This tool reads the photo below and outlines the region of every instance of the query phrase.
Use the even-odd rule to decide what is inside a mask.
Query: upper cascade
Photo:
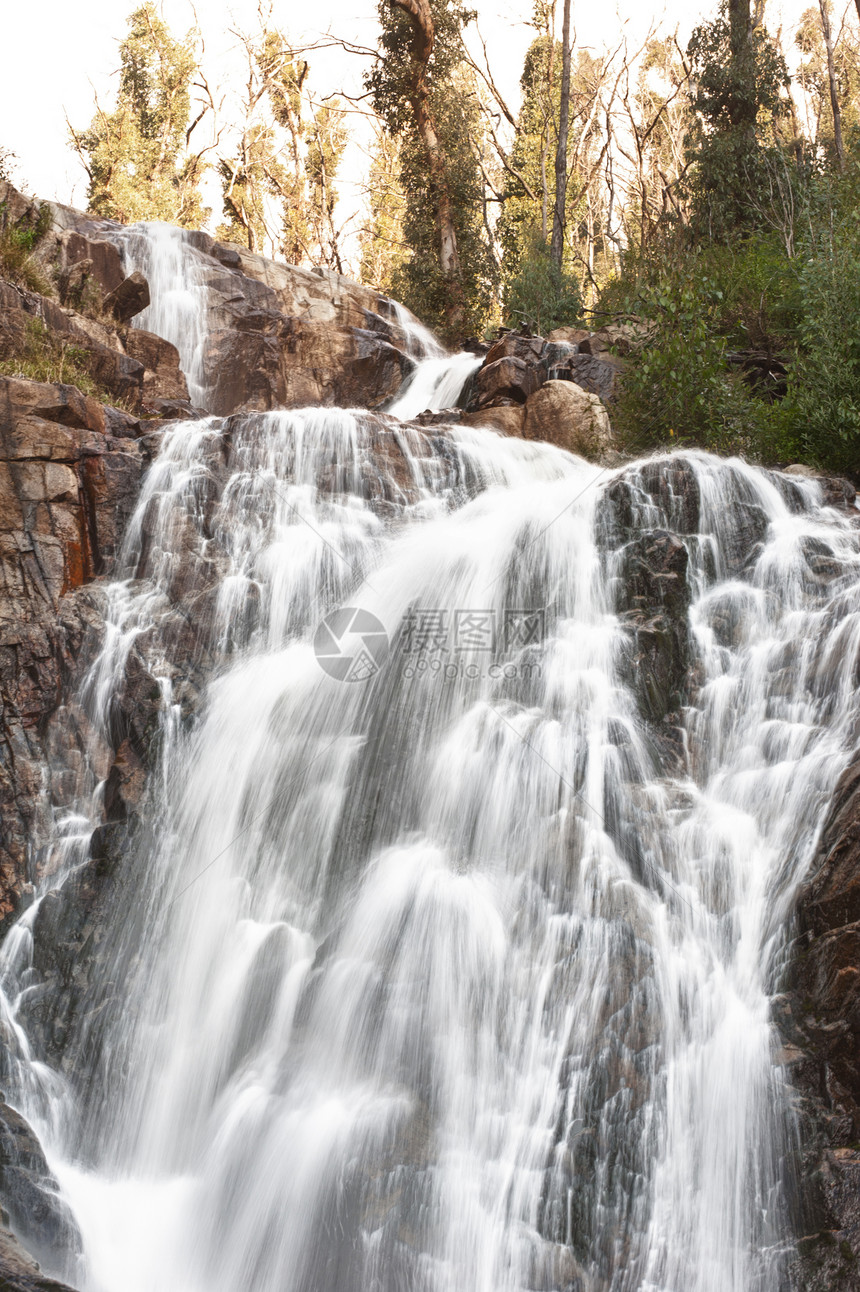
[[[237,245],[219,243],[206,234],[158,224],[127,226],[92,218],[66,207],[54,206],[55,230],[41,254],[54,260],[67,277],[83,265],[104,292],[115,292],[125,277],[141,272],[149,284],[151,304],[133,320],[136,326],[171,341],[179,351],[193,405],[215,415],[301,406],[379,407],[396,394],[419,358],[443,352],[431,334],[406,310],[383,295],[328,270],[305,269],[266,259]]]

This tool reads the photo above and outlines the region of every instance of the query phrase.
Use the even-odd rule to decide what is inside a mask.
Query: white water
[[[248,415],[233,430],[226,470],[221,469],[219,422],[181,423],[168,432],[125,543],[125,569],[137,580],[113,585],[114,628],[86,683],[92,713],[105,715],[130,640],[159,622],[180,564],[196,551],[217,574],[209,603],[224,656],[197,723],[177,729],[169,658],[150,660],[165,695],[159,813],[123,892],[105,1052],[87,1073],[83,1035],[74,1090],[22,1053],[14,1099],[37,1126],[84,1234],[86,1292],[512,1292],[577,1287],[602,1292],[778,1292],[791,1246],[784,1196],[792,1128],[768,1010],[785,952],[792,904],[833,786],[848,757],[858,714],[853,676],[860,636],[857,530],[819,504],[817,487],[695,453],[686,456],[702,497],[698,533],[687,536],[699,689],[684,716],[682,764],[664,763],[639,713],[625,666],[626,633],[613,608],[621,564],[603,493],[610,474],[555,449],[468,428],[400,433],[413,486],[390,513],[377,506],[374,421],[346,411]],[[381,670],[364,683],[335,682],[312,649],[317,623],[339,604],[372,611],[393,643]],[[486,653],[456,613],[544,613],[537,640]],[[739,515],[757,507],[766,519],[764,545],[738,575]],[[649,474],[631,471],[643,531],[678,524],[648,491]],[[3,980],[13,1021],[29,948],[7,941]],[[833,578],[814,572],[812,554],[831,554]],[[438,652],[410,649],[442,626]]]
[[[151,299],[149,307],[134,318],[133,325],[154,333],[173,343],[179,352],[181,366],[186,376],[191,404],[197,407],[206,408],[208,388],[205,377],[205,346],[208,333],[209,291],[202,279],[199,262],[193,254],[187,231],[160,222],[130,226],[122,231],[121,242],[127,272],[141,271],[148,280]]]
[[[426,359],[418,365],[386,411],[406,421],[426,410],[439,410],[454,407],[467,380],[481,365],[483,358],[468,352],[463,352],[456,355]]]
[[[446,352],[434,334],[426,327],[408,310],[397,301],[389,298],[388,303],[394,315],[397,324],[403,334],[409,355],[418,360],[442,358]]]

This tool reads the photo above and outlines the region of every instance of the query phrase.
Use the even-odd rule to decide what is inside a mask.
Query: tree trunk
[[[753,40],[753,27],[750,4],[750,0],[729,0],[730,51],[736,89],[733,95],[729,111],[732,124],[746,132],[754,141],[756,128],[757,108],[755,86],[755,62]]]
[[[427,154],[431,197],[433,202],[439,249],[439,264],[446,286],[447,301],[445,309],[446,331],[451,338],[461,331],[465,315],[465,305],[446,155],[438,135],[427,83],[427,69],[435,41],[435,29],[428,0],[390,0],[408,15],[413,29],[410,103],[418,133]]]
[[[842,134],[841,111],[838,94],[838,89],[834,64],[834,48],[829,16],[827,0],[819,0],[822,29],[826,52],[830,98],[833,120],[835,145],[840,171],[844,172],[845,166],[844,151]]]
[[[571,0],[564,0],[562,44],[562,70],[559,127],[555,167],[556,191],[550,257],[551,264],[560,272],[562,265],[568,171],[567,156],[569,125],[571,52],[570,47],[570,32]]]

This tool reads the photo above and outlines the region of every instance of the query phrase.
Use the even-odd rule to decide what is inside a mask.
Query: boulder
[[[122,324],[128,323],[131,319],[148,307],[151,301],[149,285],[144,275],[138,271],[134,271],[115,288],[105,296],[103,304],[104,310]]]
[[[609,402],[615,395],[618,377],[622,369],[618,361],[610,361],[612,357],[607,355],[599,359],[584,352],[572,356],[566,366],[570,380],[586,391],[598,396],[605,402]]]
[[[495,402],[502,396],[524,404],[529,397],[540,388],[542,375],[534,363],[513,355],[491,360],[488,354],[487,362],[478,372],[476,380],[477,404],[482,407]]]
[[[784,469],[784,473],[787,474],[812,479],[816,478],[817,472],[809,464],[796,463],[788,465]]]
[[[486,354],[485,365],[489,365],[503,358],[514,358],[519,359],[528,364],[539,361],[545,344],[542,337],[524,337],[514,333],[507,333],[496,341],[489,349]]]
[[[553,380],[547,382],[526,400],[523,427],[523,434],[526,439],[547,441],[582,457],[593,459],[612,447],[612,432],[608,415],[599,398],[587,392],[572,382]]]
[[[159,401],[188,401],[189,396],[186,379],[180,367],[180,359],[176,347],[166,340],[141,328],[131,328],[125,338],[125,349],[130,356],[143,365],[142,396],[144,404],[150,406]]]
[[[511,404],[500,406],[494,406],[463,414],[462,420],[466,425],[486,427],[497,430],[506,435],[518,437],[522,437],[525,414],[525,409],[523,405],[517,404]]]
[[[587,340],[590,335],[587,329],[572,327],[559,327],[549,332],[546,339],[550,342],[558,342],[567,343],[579,347],[581,343]]]
[[[55,232],[52,252],[58,278],[70,277],[73,267],[82,263],[104,294],[109,294],[117,289],[126,277],[121,252],[114,243],[102,237],[94,236],[95,230],[91,222],[81,216],[81,222],[87,229],[87,233],[73,227]]]
[[[656,333],[656,326],[643,320],[632,320],[624,322],[613,322],[597,330],[591,337],[588,352],[594,355],[609,350],[623,357],[642,349],[647,345]]]

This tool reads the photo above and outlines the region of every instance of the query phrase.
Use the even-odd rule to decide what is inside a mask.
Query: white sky
[[[7,0],[2,19],[4,72],[0,82],[0,144],[18,155],[17,179],[36,195],[79,206],[85,206],[85,175],[67,143],[65,116],[78,128],[85,127],[92,117],[95,92],[106,106],[113,103],[119,59],[117,48],[135,1],[89,0],[85,9],[66,0]],[[714,13],[716,2],[664,0],[663,8],[636,0],[572,2],[578,44],[597,47],[617,43],[623,27],[632,46],[661,14],[666,32],[679,25],[682,41],[702,14]],[[273,21],[295,45],[330,31],[359,45],[374,46],[377,32],[376,0],[318,0],[297,18],[295,6],[274,0]],[[533,0],[473,0],[488,47],[495,78],[514,105],[523,56],[533,33],[528,24]],[[205,43],[204,62],[212,84],[224,92],[237,83],[241,68],[232,27],[252,31],[256,25],[256,0],[202,0],[196,13]],[[310,55],[312,87],[317,94],[342,89],[359,94],[366,60],[334,51]],[[191,0],[163,0],[162,15],[176,35],[183,33],[196,22]],[[772,31],[783,21],[790,25],[811,0],[768,0],[768,21]],[[307,14],[312,13],[314,26],[305,25]]]

